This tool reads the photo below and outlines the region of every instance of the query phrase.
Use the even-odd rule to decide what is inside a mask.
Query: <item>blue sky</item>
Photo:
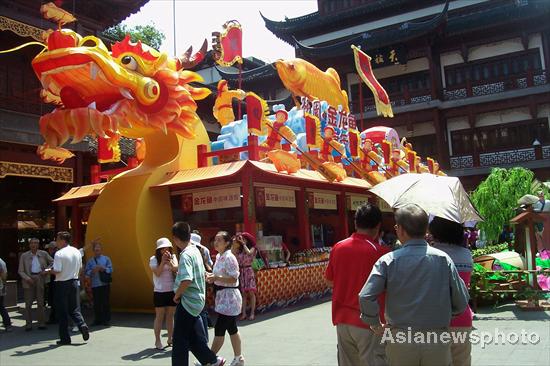
[[[151,22],[167,36],[161,48],[173,56],[174,44],[173,8],[175,4],[176,32],[176,54],[182,54],[191,44],[196,51],[202,44],[203,40],[207,38],[210,49],[211,35],[212,31],[221,31],[223,23],[233,19],[238,20],[243,28],[243,53],[244,57],[253,56],[268,62],[281,58],[285,59],[294,57],[294,48],[275,37],[271,32],[266,29],[260,13],[273,20],[284,20],[285,16],[291,18],[317,11],[317,0],[280,0],[218,1],[204,0],[200,1],[184,0],[151,0],[138,13],[131,16],[124,22],[130,26],[147,24]]]

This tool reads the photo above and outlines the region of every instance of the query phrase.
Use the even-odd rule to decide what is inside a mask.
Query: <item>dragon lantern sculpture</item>
[[[208,135],[196,112],[196,101],[208,96],[210,91],[204,88],[193,88],[189,83],[203,80],[198,74],[187,70],[204,57],[205,47],[192,57],[190,50],[180,58],[171,58],[139,42],[133,44],[128,37],[112,46],[110,52],[100,39],[92,36],[83,37],[71,30],[57,29],[46,33],[47,48],[33,59],[32,66],[43,87],[42,95],[44,99],[56,105],[56,110],[40,118],[40,131],[46,141],[39,151],[54,151],[57,158],[62,150],[61,146],[71,138],[73,143],[81,140],[87,135],[96,135],[114,142],[121,136],[132,138],[142,138],[147,147],[147,152],[142,163],[136,168],[120,174],[107,183],[92,209],[86,234],[86,243],[99,237],[117,266],[113,304],[117,308],[149,308],[149,290],[132,288],[128,283],[149,283],[150,270],[146,270],[154,241],[169,232],[172,218],[168,191],[148,189],[164,180],[168,172],[196,167],[196,145],[209,143]]]

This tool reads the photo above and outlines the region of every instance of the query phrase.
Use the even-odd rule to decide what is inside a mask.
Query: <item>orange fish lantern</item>
[[[283,172],[285,171],[289,174],[295,173],[301,168],[301,164],[295,152],[283,151],[285,150],[276,149],[267,152],[267,156],[273,163],[275,167],[278,172]]]
[[[312,64],[302,59],[297,58],[289,60],[280,60],[275,62],[278,74],[285,87],[295,95],[304,96],[311,100],[323,100],[334,107],[341,106],[346,113],[349,113],[348,98],[347,93],[341,89],[340,77],[335,69],[329,68],[323,72]]]

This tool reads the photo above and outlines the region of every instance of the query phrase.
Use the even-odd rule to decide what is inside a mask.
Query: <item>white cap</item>
[[[172,247],[172,244],[169,239],[165,238],[161,238],[157,240],[156,245],[156,249],[171,247],[170,248]]]
[[[195,233],[191,233],[190,238],[190,240],[191,244],[198,245],[202,244],[201,243],[201,236]]]

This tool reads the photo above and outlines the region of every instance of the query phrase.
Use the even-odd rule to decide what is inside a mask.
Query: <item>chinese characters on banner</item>
[[[283,207],[294,208],[296,207],[295,192],[292,190],[279,189],[266,187],[264,190],[265,194],[265,207]]]
[[[187,194],[183,196],[183,201],[182,203],[184,212],[192,212],[210,210],[228,208],[237,207],[241,207],[241,194],[240,187],[232,187],[230,188],[212,190],[205,192],[195,192],[191,194]]]
[[[337,194],[332,194],[313,192],[308,192],[309,207],[311,208],[318,209],[337,210]]]
[[[321,122],[321,132],[328,126],[333,127],[336,132],[335,140],[345,146],[348,153],[351,153],[351,156],[356,156],[356,148],[352,148],[350,145],[350,135],[354,134],[358,136],[357,125],[354,114],[343,111],[341,106],[336,108],[318,100],[311,101],[306,97],[301,97],[301,108],[304,112],[304,114],[308,113],[318,118]],[[357,140],[357,136],[352,136],[353,141]],[[326,105],[323,107],[323,103]]]

